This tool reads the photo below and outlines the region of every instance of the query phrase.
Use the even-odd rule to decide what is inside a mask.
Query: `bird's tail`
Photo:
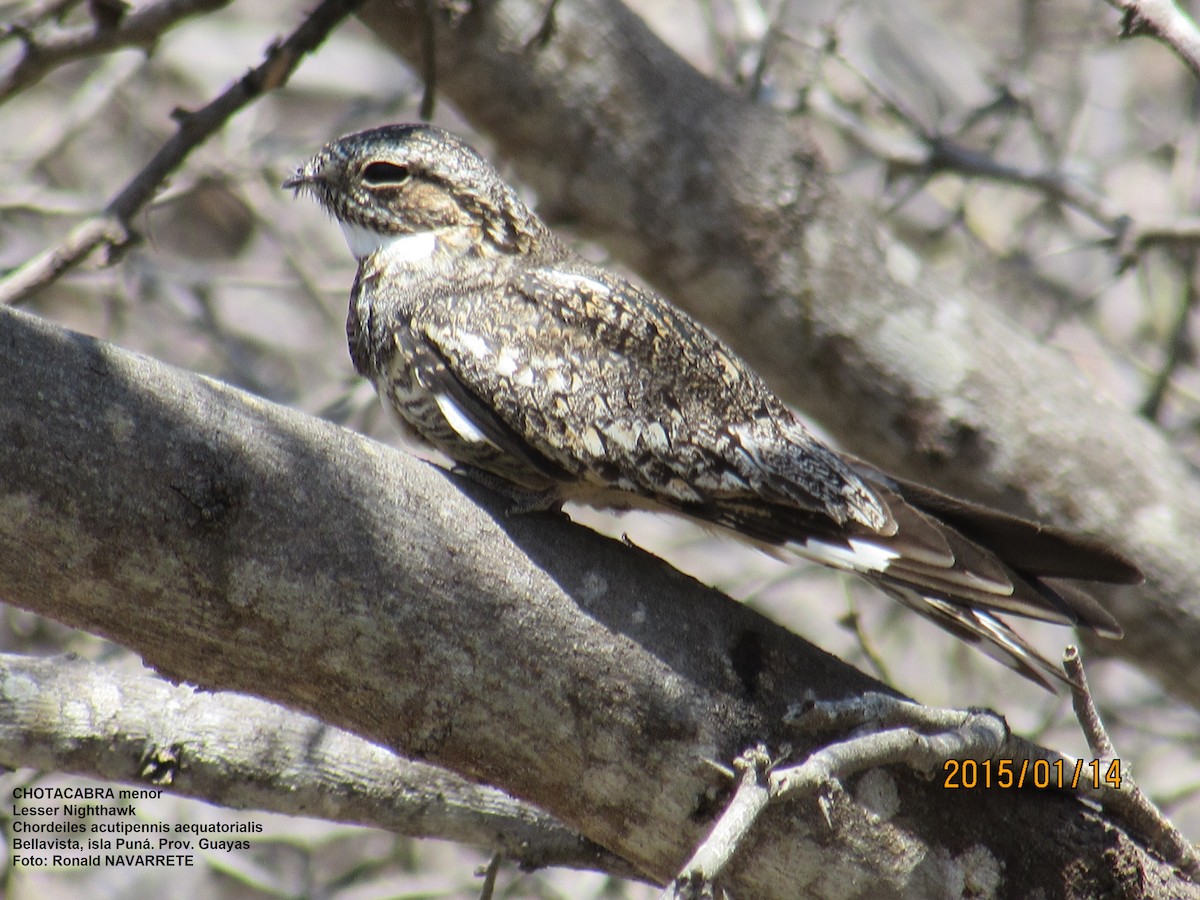
[[[1085,628],[1107,637],[1121,637],[1121,625],[1089,594],[1072,582],[1132,584],[1142,581],[1142,573],[1126,558],[1096,541],[945,495],[932,489],[887,476],[867,464],[853,460],[853,470],[887,509],[895,526],[882,533],[851,522],[836,523],[814,511],[780,506],[728,506],[709,518],[763,544],[788,549],[823,564],[859,574],[913,610],[1047,689],[1054,690],[1055,682],[1071,683],[1062,667],[1045,659],[1000,617],[1007,614]]]

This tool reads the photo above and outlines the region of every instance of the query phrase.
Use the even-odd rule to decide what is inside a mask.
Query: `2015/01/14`
[[[1031,787],[1042,789],[1078,788],[1083,777],[1083,784],[1099,788],[1102,784],[1119,790],[1121,783],[1121,759],[1076,760],[1073,766],[1063,759],[1051,761],[1045,759],[1016,761],[1012,759],[988,760],[947,760],[944,764],[943,788],[950,789],[998,788],[1003,789]]]

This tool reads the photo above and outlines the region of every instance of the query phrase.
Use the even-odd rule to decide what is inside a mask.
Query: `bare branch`
[[[1190,17],[1172,0],[1106,0],[1110,5],[1124,13],[1121,37],[1149,35],[1163,42],[1172,49],[1196,77],[1200,79],[1200,32]]]
[[[29,261],[0,280],[0,304],[6,303],[19,304],[75,267],[99,248],[104,247],[111,262],[132,239],[125,222],[115,217],[103,215],[87,219],[71,231],[62,243]]]
[[[1114,235],[1124,230],[1127,218],[1110,201],[1088,186],[1064,172],[1053,170],[1037,170],[1006,164],[957,142],[951,137],[925,132],[916,118],[901,112],[902,119],[913,131],[918,143],[899,143],[889,136],[874,135],[870,127],[836,104],[825,93],[817,92],[815,107],[899,173],[931,175],[947,171],[1036,190],[1050,199],[1074,208]]]
[[[236,694],[196,692],[192,687],[171,685],[149,674],[96,665],[77,658],[36,659],[0,654],[0,763],[9,768],[32,767],[142,785],[148,781],[175,793],[238,809],[256,809],[377,827],[408,836],[437,838],[496,850],[527,868],[559,866],[600,870],[625,878],[638,877],[632,868],[540,811],[491,788],[474,784],[440,768],[406,760],[370,742],[306,716],[254,698]],[[150,779],[139,761],[161,756],[168,747],[176,763],[166,768],[156,767]],[[71,709],[71,715],[47,717],[47,708]]]
[[[918,118],[892,103],[889,107],[910,131],[911,138],[902,140],[891,134],[880,133],[838,102],[825,91],[817,90],[810,95],[811,108],[877,158],[888,165],[895,174],[925,178],[947,172],[1036,191],[1050,201],[1073,209],[1085,216],[1106,232],[1113,247],[1119,272],[1136,264],[1145,251],[1156,246],[1200,247],[1200,222],[1195,217],[1139,222],[1097,189],[1067,172],[1056,168],[1042,169],[1004,163],[987,154],[973,149],[946,135],[929,132]]]
[[[90,27],[77,29],[42,40],[23,29],[15,33],[23,44],[22,53],[10,70],[0,81],[0,106],[56,69],[65,64],[127,47],[141,47],[149,54],[162,35],[185,19],[217,10],[229,4],[230,0],[161,0],[156,3],[141,7],[123,17],[111,28],[97,21]]]
[[[697,896],[704,887],[715,886],[721,874],[735,854],[745,843],[749,831],[771,800],[771,789],[768,777],[771,761],[766,748],[760,745],[745,752],[735,760],[734,765],[739,777],[733,796],[712,829],[670,885],[660,896],[660,900]]]
[[[111,260],[131,239],[129,224],[134,215],[150,201],[172,171],[179,167],[192,151],[224,126],[232,116],[267,92],[274,90],[286,83],[304,55],[316,48],[332,30],[361,4],[361,0],[325,0],[286,39],[272,47],[261,64],[248,72],[219,96],[195,113],[177,113],[178,129],[142,170],[137,173],[107,205],[101,214],[75,228],[63,244],[31,259],[0,281],[0,304],[19,304],[81,263],[100,247],[107,248]]]

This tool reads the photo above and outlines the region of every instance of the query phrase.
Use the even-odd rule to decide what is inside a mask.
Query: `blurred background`
[[[667,42],[703,72],[759,101],[808,117],[842,188],[874,206],[921,257],[951,280],[1012,277],[1010,315],[1070,356],[1101,394],[1158,422],[1193,464],[1200,460],[1200,379],[1194,354],[1196,239],[1165,242],[1123,268],[1119,218],[1186,224],[1197,200],[1197,81],[1169,51],[1150,40],[1118,41],[1119,13],[1097,0],[963,2],[636,0],[631,4]],[[355,266],[336,227],[310,202],[296,202],[278,184],[325,141],[358,128],[419,118],[423,81],[352,20],[303,63],[288,85],[249,107],[194,153],[135,224],[145,238],[112,267],[89,265],[39,293],[24,307],[50,320],[356,429],[387,443],[399,443],[368,385],[353,376],[342,325]],[[54,69],[34,85],[4,81],[0,119],[0,271],[18,266],[106,204],[174,132],[173,110],[199,108],[259,61],[271,40],[295,27],[308,6],[243,0],[182,21],[160,36],[151,54],[137,48],[93,55]],[[998,706],[1016,730],[1066,753],[1089,756],[1066,698],[1050,697],[856,581],[802,564],[786,565],[670,518],[570,509],[576,519],[632,540],[927,704]],[[167,797],[138,806],[147,821],[204,822],[224,818],[264,822],[249,851],[204,854],[194,869],[17,870],[0,854],[0,895],[19,900],[56,897],[478,897],[487,852],[320,821],[224,810],[195,801]],[[1198,718],[1134,669],[1107,659],[1089,672],[1121,759],[1188,837],[1200,838]],[[115,645],[0,605],[0,651],[45,655],[68,652],[114,664],[130,655]],[[23,32],[47,38],[90,27],[89,3],[0,3],[0,80],[16,70]],[[505,866],[495,896],[542,898],[649,898],[653,889],[592,874],[560,871],[526,874]],[[0,775],[0,799],[19,786],[91,783],[22,769]],[[1061,629],[1020,625],[1051,658],[1071,638]],[[433,120],[490,149],[443,101]],[[946,136],[968,150],[928,165],[931,136]],[[7,799],[0,803],[0,842],[10,838]]]

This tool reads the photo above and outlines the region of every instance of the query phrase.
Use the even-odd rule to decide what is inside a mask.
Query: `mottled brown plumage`
[[[1132,583],[1141,577],[1134,566],[1100,545],[897,480],[818,441],[752,370],[710,333],[661,297],[580,258],[552,234],[482,158],[455,137],[427,125],[379,128],[337,139],[284,184],[310,193],[338,220],[359,263],[347,326],[353,364],[416,435],[458,462],[553,502],[574,500],[602,507],[667,509],[731,530],[744,538],[858,573],[913,608],[1043,685],[1066,675],[1031,648],[994,613],[1011,613],[1120,635],[1119,625],[1086,594],[1060,579]]]

